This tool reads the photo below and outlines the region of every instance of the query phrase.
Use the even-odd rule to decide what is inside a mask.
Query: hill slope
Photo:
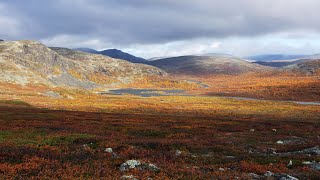
[[[148,62],[148,61],[142,58],[134,56],[130,54],[117,49],[109,49],[101,51],[97,51],[93,49],[87,48],[78,48],[75,50],[86,52],[95,54],[99,54],[107,56],[118,59],[126,60],[133,63],[144,63]]]
[[[55,52],[42,44],[34,41],[30,41],[8,41],[0,42],[0,82],[9,82],[21,84],[38,83],[55,86],[61,86],[91,89],[116,83],[117,84],[132,82],[135,78],[149,76],[161,76],[166,73],[157,68],[146,65],[129,63],[129,62],[115,59],[104,56],[75,51],[70,49],[54,48]]]
[[[320,59],[315,60],[313,59],[311,60],[303,60],[297,61],[297,63],[292,65],[286,66],[284,68],[285,71],[310,75],[320,75]]]
[[[190,75],[204,75],[221,74],[225,74],[229,75],[234,74],[239,74],[251,72],[258,72],[271,69],[270,68],[254,64],[235,57],[213,56],[183,56],[179,57],[175,57],[157,60],[149,62],[149,64],[164,70],[169,73],[175,74]]]
[[[253,62],[253,63],[265,66],[274,67],[280,68],[286,66],[291,65],[296,63],[296,61],[284,61],[270,62],[256,61],[258,62]]]
[[[277,67],[283,67],[296,64],[300,64],[302,63],[311,61],[315,60],[320,59],[320,54],[316,54],[314,55],[308,56],[304,56],[297,59],[279,60],[261,61],[254,62],[254,63],[259,64],[264,66]],[[298,56],[297,54],[296,58]]]

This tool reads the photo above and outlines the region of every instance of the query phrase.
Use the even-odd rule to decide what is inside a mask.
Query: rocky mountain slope
[[[309,75],[320,75],[320,59],[315,60],[313,59],[309,60],[305,59],[307,60],[301,60],[294,64],[293,65],[285,66],[283,69],[288,72],[292,72],[297,73]]]
[[[166,73],[157,68],[151,66],[139,64],[135,64],[122,60],[115,59],[101,55],[92,54],[61,48],[52,48],[53,50],[38,42],[25,40],[27,41],[6,41],[0,42],[0,82],[9,82],[21,84],[38,83],[49,85],[91,89],[108,85],[127,83],[134,81],[137,78],[153,76],[162,76]]]
[[[75,50],[86,52],[95,54],[99,54],[114,58],[119,59],[121,59],[126,60],[133,63],[144,63],[148,62],[148,61],[142,58],[134,56],[130,54],[117,49],[109,49],[101,51],[97,51],[93,49],[87,48],[79,48]]]
[[[239,58],[224,56],[182,56],[180,57],[175,57],[157,60],[149,62],[149,64],[164,70],[169,73],[187,75],[206,75],[225,74],[230,75],[235,74],[239,74],[251,72],[258,72],[270,70],[271,68],[251,63],[246,61]]]

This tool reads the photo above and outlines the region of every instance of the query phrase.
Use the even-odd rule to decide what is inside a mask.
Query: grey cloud
[[[320,31],[320,24],[318,20],[317,10],[320,5],[320,1],[316,0],[229,0],[222,1],[218,0],[152,0],[45,0],[30,0],[26,1],[16,0],[4,0],[3,2],[8,9],[12,9],[6,17],[14,17],[20,24],[19,28],[24,30],[18,34],[9,36],[15,38],[44,39],[53,38],[57,36],[67,35],[80,37],[84,37],[88,39],[99,39],[108,43],[117,45],[132,44],[139,44],[162,43],[174,41],[202,38],[250,37],[274,33],[303,29],[313,31]],[[0,19],[4,17],[0,12]]]

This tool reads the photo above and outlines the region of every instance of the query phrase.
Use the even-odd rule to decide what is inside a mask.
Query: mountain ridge
[[[164,70],[169,73],[175,74],[192,75],[206,75],[223,74],[230,75],[246,73],[251,72],[257,72],[271,69],[271,68],[254,64],[246,61],[242,59],[234,57],[220,56],[198,56],[194,55],[192,56],[181,56],[162,59],[151,61],[150,60],[148,64],[159,68]]]
[[[6,41],[0,42],[0,81],[21,84],[37,83],[44,84],[51,86],[58,86],[88,89],[93,89],[95,88],[132,82],[139,78],[155,76],[166,76],[165,72],[157,68],[151,66],[140,64],[134,64],[127,61],[112,58],[101,55],[92,54],[73,50],[65,48],[49,48],[39,42],[27,40],[21,41]]]
[[[261,54],[263,55],[259,55],[244,57],[244,59],[252,60],[258,62],[267,62],[287,60],[293,60],[298,59],[309,56],[311,55],[306,55],[298,54],[294,55],[284,54]]]
[[[114,58],[119,59],[126,60],[133,63],[146,63],[147,61],[146,59],[139,57],[137,57],[128,53],[122,51],[118,49],[108,49],[100,51],[95,50],[90,48],[76,48],[75,50],[91,53],[95,54],[99,54]]]

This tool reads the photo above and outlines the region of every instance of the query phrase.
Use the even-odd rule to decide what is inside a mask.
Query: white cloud
[[[62,47],[60,46],[71,48],[87,47],[95,49],[103,49],[106,47],[112,47],[112,45],[108,44],[100,39],[98,38],[89,38],[81,36],[72,35],[62,34],[63,35],[59,35],[41,40],[40,41],[45,44],[49,46],[56,47]]]
[[[320,25],[318,14],[319,0],[228,0],[224,1],[218,0],[179,0],[175,1],[169,0],[81,0],[31,0],[27,1],[15,0],[0,2],[0,26],[5,28],[0,28],[0,38],[23,39],[32,39],[39,40],[51,46],[78,47],[86,47],[98,49],[113,48],[123,49],[143,57],[166,56],[209,53],[228,53],[240,56],[261,53],[273,53],[277,52],[288,53],[310,53],[320,51],[320,46],[318,40],[320,36]]]

